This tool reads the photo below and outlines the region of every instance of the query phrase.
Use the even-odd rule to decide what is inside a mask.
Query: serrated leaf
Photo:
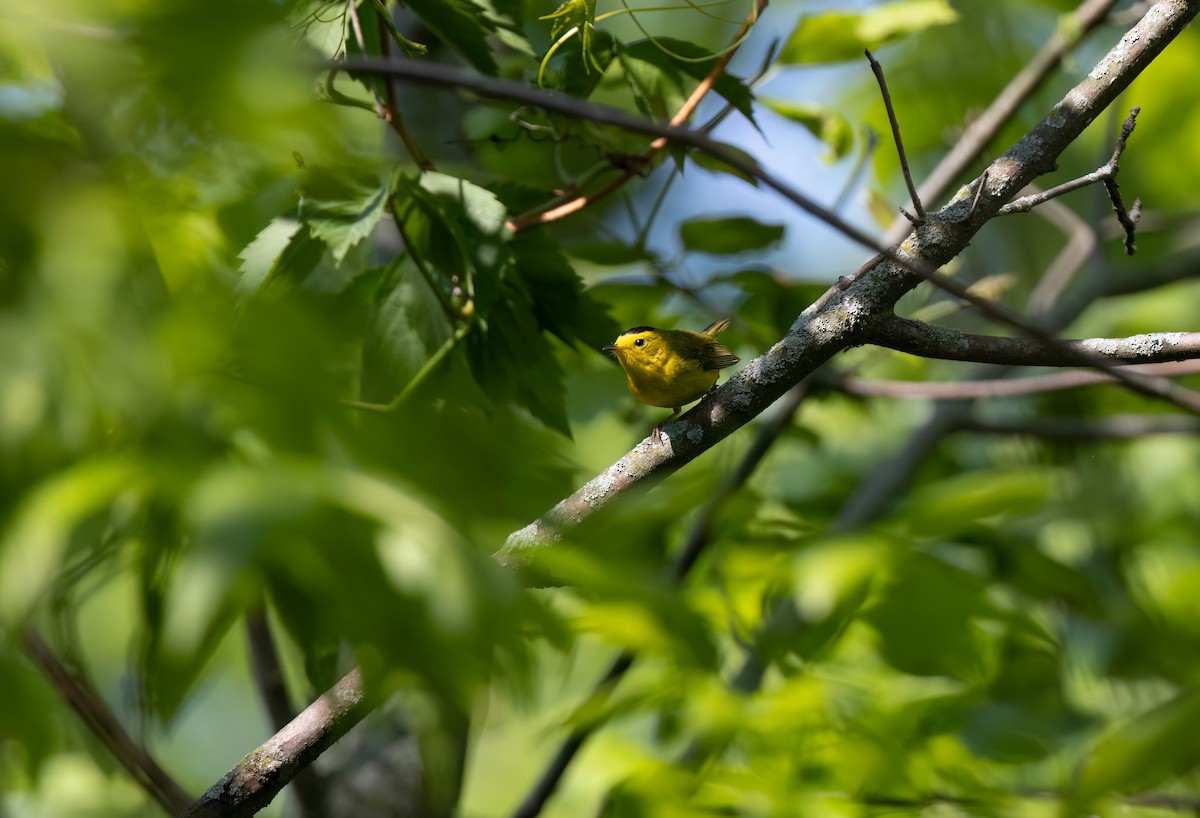
[[[878,6],[861,13],[833,11],[803,16],[780,52],[779,61],[786,64],[811,64],[863,59],[863,50],[874,50],[886,44],[935,26],[954,23],[959,17],[947,0],[906,0]]]
[[[541,329],[551,332],[568,344],[577,339],[590,347],[606,344],[618,331],[616,324],[607,314],[603,306],[596,302],[584,289],[583,283],[572,267],[560,247],[542,232],[524,232],[513,239],[514,266],[526,283],[532,298],[534,313]]]
[[[854,132],[849,120],[832,108],[818,103],[800,103],[778,99],[763,99],[763,103],[780,115],[804,127],[830,148],[827,159],[834,160],[841,159],[849,153],[854,143]]]
[[[500,296],[492,308],[484,331],[471,333],[467,338],[468,359],[474,377],[488,397],[498,403],[514,403],[523,407],[544,424],[569,436],[570,432],[565,403],[565,388],[563,374],[546,336],[542,335],[535,320],[532,299],[520,280],[509,279],[503,282]]]
[[[237,256],[242,262],[239,268],[240,278],[237,288],[240,293],[251,293],[257,291],[265,283],[285,249],[302,226],[301,222],[294,217],[282,216],[271,220]]]
[[[732,217],[720,219],[695,219],[682,223],[679,229],[681,240],[686,250],[717,255],[730,255],[764,249],[782,240],[785,233],[785,226],[777,224],[765,224],[748,217]]]
[[[622,266],[655,260],[655,255],[646,249],[618,242],[598,240],[587,240],[571,244],[567,249],[572,256],[588,263],[604,266]]]
[[[335,264],[339,265],[353,246],[369,236],[383,215],[388,193],[388,185],[381,184],[369,185],[359,180],[334,178],[329,174],[321,174],[319,178],[313,177],[318,183],[307,186],[300,202],[300,218],[309,227],[313,236],[325,242],[331,251]]]
[[[482,9],[468,0],[406,0],[406,4],[442,42],[458,51],[473,67],[486,74],[495,75],[498,70],[487,39],[490,29]]]
[[[367,332],[363,344],[363,397],[385,403],[397,394],[427,362],[432,355],[452,334],[453,328],[436,294],[411,264],[396,264],[389,273],[368,319]]]
[[[677,65],[651,47],[650,51],[636,47],[619,49],[617,55],[625,80],[632,92],[635,104],[642,113],[655,118],[666,119],[681,107],[686,98],[681,73]]]
[[[493,302],[512,259],[508,244],[513,234],[507,223],[509,214],[503,203],[492,192],[459,178],[434,172],[425,172],[413,187],[410,180],[400,180],[397,190],[408,191],[423,208],[425,216],[432,221],[430,238],[436,241],[439,235],[453,244],[453,248],[430,247],[436,263],[452,266],[442,271],[447,275],[466,273],[467,289],[477,314],[485,317]],[[398,203],[397,207],[403,214],[405,205]],[[413,234],[408,233],[410,240],[416,240]]]

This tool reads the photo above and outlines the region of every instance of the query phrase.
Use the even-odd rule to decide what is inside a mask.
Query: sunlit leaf
[[[388,192],[387,186],[347,177],[341,177],[322,171],[313,171],[300,202],[299,218],[308,226],[314,237],[329,245],[335,264],[340,264],[352,247],[369,236],[383,215]]]
[[[863,59],[864,49],[874,50],[888,43],[935,26],[951,24],[958,19],[958,14],[946,0],[902,0],[881,4],[863,12],[830,11],[802,17],[780,52],[780,61],[791,64],[820,63]]]
[[[831,107],[815,103],[800,103],[779,99],[767,99],[762,101],[772,110],[788,119],[801,125],[828,146],[830,159],[842,159],[853,149],[854,140],[853,128],[847,118]]]

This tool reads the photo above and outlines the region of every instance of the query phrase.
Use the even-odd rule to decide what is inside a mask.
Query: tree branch
[[[363,718],[369,710],[364,698],[361,673],[355,668],[264,744],[250,753],[208,791],[179,814],[181,818],[230,818],[252,815],[266,806],[289,781]]]
[[[1054,346],[1029,338],[978,335],[889,315],[879,320],[864,334],[867,342],[921,357],[1017,366],[1078,366],[1082,362],[1100,361],[1113,365],[1146,364],[1200,358],[1200,332],[1169,332],[1138,335],[1122,338],[1097,338],[1077,340],[1059,340]]]
[[[723,481],[701,510],[690,530],[688,540],[676,555],[668,572],[673,585],[681,585],[711,541],[713,520],[726,504],[746,483],[791,421],[796,412],[811,390],[806,382],[797,385],[786,396],[770,422],[765,424],[749,450],[735,468]],[[597,726],[585,724],[575,728],[560,746],[532,789],[514,813],[514,818],[532,818],[539,814],[557,786],[570,763]],[[592,702],[601,702],[610,694],[614,686],[632,666],[636,658],[634,654],[626,652],[620,655],[593,690]]]
[[[90,730],[107,748],[112,755],[129,773],[135,782],[154,799],[165,812],[173,816],[188,804],[191,798],[183,789],[125,729],[104,700],[81,678],[63,664],[37,632],[30,630],[24,634],[24,651],[41,669],[64,699],[86,724]]]

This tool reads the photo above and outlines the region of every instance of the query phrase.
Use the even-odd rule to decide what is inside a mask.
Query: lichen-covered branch
[[[349,673],[264,744],[250,753],[202,796],[180,813],[180,818],[233,818],[252,815],[264,808],[291,779],[340,738],[368,712],[360,673],[357,669]]]

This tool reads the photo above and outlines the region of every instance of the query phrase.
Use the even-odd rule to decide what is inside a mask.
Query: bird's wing
[[[740,359],[729,351],[727,347],[715,341],[706,343],[702,355],[702,368],[706,370],[717,370],[729,367],[738,363]]]

